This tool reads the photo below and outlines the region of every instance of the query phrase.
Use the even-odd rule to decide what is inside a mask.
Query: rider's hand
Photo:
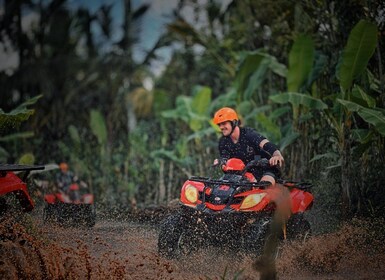
[[[215,159],[212,166],[215,167],[219,165],[221,165],[219,166],[223,169],[222,170],[225,168],[226,164],[226,159]]]
[[[271,166],[274,166],[279,165],[277,166],[282,167],[283,163],[284,163],[284,159],[280,152],[278,151],[276,151],[270,159],[269,162]]]

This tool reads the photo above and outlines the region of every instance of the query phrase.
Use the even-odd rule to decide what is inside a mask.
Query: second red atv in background
[[[248,170],[253,167],[263,167],[269,164],[267,159],[260,159],[251,162],[246,166],[240,159],[228,159],[223,170],[225,174],[218,179],[203,177],[192,177],[185,182],[181,188],[180,199],[181,208],[177,212],[170,215],[163,220],[160,227],[158,242],[158,251],[163,256],[171,258],[190,253],[193,250],[210,246],[220,246],[235,251],[241,251],[258,255],[262,253],[263,246],[270,229],[277,206],[274,199],[284,190],[287,194],[291,215],[287,222],[282,229],[281,238],[293,239],[306,238],[311,232],[310,223],[304,218],[304,212],[310,209],[313,203],[313,196],[310,192],[311,184],[278,180],[281,186],[272,186],[267,182],[255,182],[255,178]]]

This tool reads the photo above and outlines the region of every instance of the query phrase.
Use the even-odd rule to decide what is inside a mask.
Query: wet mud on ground
[[[92,228],[65,228],[53,225],[49,226],[42,224],[40,217],[30,217],[21,224],[12,220],[2,221],[0,225],[1,240],[0,245],[0,279],[176,279],[260,279],[260,273],[252,267],[255,259],[249,256],[235,255],[216,248],[198,251],[192,255],[175,260],[170,260],[160,257],[157,252],[157,224],[115,221],[100,221]],[[385,279],[385,251],[384,240],[373,230],[375,225],[359,221],[343,227],[338,232],[314,236],[305,243],[285,243],[281,246],[280,255],[276,263],[277,279]]]

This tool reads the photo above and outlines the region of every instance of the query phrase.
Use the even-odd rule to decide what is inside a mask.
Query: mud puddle
[[[12,220],[0,223],[0,231],[2,238],[0,242],[0,279],[176,279],[260,279],[260,274],[253,267],[254,259],[249,256],[234,255],[215,248],[197,252],[193,255],[176,260],[167,260],[157,255],[157,227],[153,225],[116,221],[100,221],[92,228],[67,228],[43,225],[37,217],[31,217],[29,222],[22,225]],[[281,247],[280,255],[276,263],[276,267],[278,279],[385,279],[385,251],[384,240],[375,232],[373,224],[360,222],[343,227],[339,232],[314,236],[305,243],[284,243]]]

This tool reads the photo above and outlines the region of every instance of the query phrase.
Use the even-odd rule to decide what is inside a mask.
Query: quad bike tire
[[[8,206],[6,200],[2,197],[0,197],[0,217],[4,216],[6,213],[8,209]]]
[[[295,240],[303,242],[307,240],[312,234],[311,226],[309,221],[305,218],[303,213],[297,213],[290,217],[287,227],[288,234],[288,238],[291,240]]]
[[[193,237],[188,229],[189,228],[185,226],[185,222],[181,214],[176,214],[167,217],[162,221],[159,232],[158,243],[158,251],[161,256],[171,259],[187,254],[194,249],[194,244],[192,240]]]
[[[44,223],[52,223],[56,221],[57,221],[57,217],[56,208],[55,209],[54,205],[49,204],[45,206],[43,212],[43,219]]]
[[[269,236],[269,232],[271,223],[271,218],[261,218],[251,224],[248,231],[245,235],[243,239],[243,246],[242,246],[245,251],[245,253],[249,253],[255,255],[262,255],[263,251],[266,240]]]
[[[96,213],[94,205],[90,204],[86,204],[88,205],[83,205],[82,217],[81,220],[84,226],[91,228],[92,227],[96,224]]]

